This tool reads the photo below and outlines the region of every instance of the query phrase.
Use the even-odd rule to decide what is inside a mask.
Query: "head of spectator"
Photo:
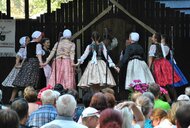
[[[93,94],[90,90],[89,92],[86,92],[83,97],[82,100],[83,103],[85,107],[89,107]]]
[[[115,97],[113,94],[109,93],[104,93],[105,96],[107,101],[108,108],[114,108],[116,102]]]
[[[154,83],[150,84],[150,85],[148,89],[154,96],[156,100],[157,99],[158,99],[160,95],[160,86],[158,84]]]
[[[94,108],[90,107],[86,108],[85,108],[81,115],[82,120],[82,124],[88,127],[89,128],[95,128],[98,124],[98,118],[100,117],[99,112],[99,111]]]
[[[28,102],[24,99],[23,98],[21,99],[15,100],[11,105],[10,109],[11,107],[11,109],[16,111],[18,115],[20,120],[19,119],[20,125],[24,126],[28,118],[28,107],[29,109]]]
[[[79,96],[77,90],[73,89],[69,89],[67,92],[67,94],[69,94],[73,96],[76,100],[77,101]]]
[[[0,127],[5,128],[19,128],[19,119],[18,115],[14,110],[8,109],[3,109],[5,110],[0,110]]]
[[[54,90],[57,91],[62,95],[66,94],[68,90],[63,88],[63,85],[61,84],[57,84],[54,86]]]
[[[54,105],[56,100],[56,98],[55,94],[53,90],[48,89],[48,90],[43,91],[41,94],[41,100],[43,105],[49,104]]]
[[[177,101],[190,101],[190,100],[189,96],[185,95],[186,94],[182,94],[178,96]]]
[[[132,127],[133,115],[129,108],[126,106],[127,107],[123,107],[121,110],[121,113],[123,121],[122,128],[131,128]]]
[[[113,96],[115,94],[114,90],[110,88],[107,87],[107,88],[102,89],[101,92],[104,93],[111,93]]]
[[[150,92],[144,92],[143,95],[144,96],[148,97],[153,105],[154,105],[154,99],[155,99],[154,95]]]
[[[143,94],[139,92],[133,92],[131,96],[131,101],[136,102],[136,99]]]
[[[185,94],[190,97],[190,87],[186,87],[185,90]]]
[[[63,94],[65,95],[60,96],[56,102],[56,110],[57,108],[58,115],[63,116],[72,117],[75,111],[75,109],[77,104],[75,99],[72,95],[68,94]]]
[[[179,107],[176,113],[176,122],[177,128],[187,128],[190,124],[190,104],[185,104],[187,105],[183,105]]]
[[[100,92],[96,93],[92,96],[92,98],[90,103],[90,107],[92,107],[100,111],[102,111],[108,107],[107,102],[107,100],[104,94]]]
[[[36,102],[37,100],[37,95],[38,95],[36,90],[31,86],[29,86],[24,89],[24,94],[23,94],[25,99],[29,102]]]
[[[159,125],[161,121],[165,119],[166,117],[167,119],[167,112],[165,110],[158,108],[154,109],[152,110],[154,111],[152,111],[150,119],[152,120],[152,125],[155,127]]]
[[[140,106],[142,112],[145,118],[149,118],[153,108],[153,105],[151,101],[148,97],[141,95],[143,96],[138,97],[136,101],[136,103],[139,107]]]
[[[170,122],[174,125],[176,125],[176,112],[180,106],[187,104],[190,104],[190,102],[184,101],[176,101],[178,102],[174,102],[171,107],[171,108],[168,112],[168,118]]]
[[[116,110],[108,108],[101,112],[99,120],[99,127],[102,128],[122,128],[122,126],[123,120],[120,112]]]

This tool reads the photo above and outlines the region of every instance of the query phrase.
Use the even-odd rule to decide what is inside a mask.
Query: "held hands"
[[[75,67],[79,66],[80,64],[80,62],[75,63],[77,64],[72,63],[71,65]]]
[[[120,68],[118,67],[114,67],[114,68],[118,74],[120,72]]]

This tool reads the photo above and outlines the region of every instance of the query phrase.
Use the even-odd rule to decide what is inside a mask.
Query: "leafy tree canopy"
[[[47,0],[29,0],[29,16],[30,18],[34,18],[39,15],[47,12]],[[24,0],[11,0],[11,16],[15,18],[24,18]],[[54,11],[58,8],[60,7],[61,3],[66,3],[70,1],[74,1],[72,0],[51,0],[51,10]],[[0,0],[0,11],[4,13],[6,13],[6,0]]]

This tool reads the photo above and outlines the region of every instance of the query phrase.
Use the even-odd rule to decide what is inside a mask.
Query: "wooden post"
[[[25,10],[25,19],[29,19],[29,0],[25,0],[25,6],[24,4]]]
[[[50,14],[51,12],[51,0],[47,0],[47,13]]]
[[[11,10],[10,6],[11,6],[10,0],[6,0],[7,6],[6,4],[7,10],[6,8],[7,12],[7,16],[10,17],[11,17]]]

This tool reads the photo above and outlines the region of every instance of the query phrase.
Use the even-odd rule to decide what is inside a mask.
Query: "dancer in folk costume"
[[[23,36],[25,37],[21,37],[19,41],[20,45],[20,48],[16,55],[16,61],[15,65],[4,81],[2,83],[3,86],[6,87],[14,87],[12,84],[14,80],[16,77],[16,76],[20,70],[20,68],[21,68],[24,61],[26,57],[26,48],[25,50],[26,45],[30,42],[30,38],[27,36]]]
[[[168,60],[164,58],[163,51],[162,53],[161,39],[161,35],[159,33],[155,33],[154,35],[153,33],[152,39],[153,43],[150,47],[149,52],[149,66],[151,69],[156,82],[158,84],[163,87],[169,86],[172,85],[173,81],[175,82],[175,83],[180,81],[180,78],[178,74],[174,71],[174,73],[172,76],[172,66]],[[169,103],[172,100],[167,96],[169,95],[166,95],[166,99],[167,99]],[[174,78],[173,76],[174,74]]]
[[[74,89],[76,88],[75,79],[75,75],[74,68],[73,63],[74,65],[75,49],[75,44],[68,39],[70,39],[72,34],[70,30],[69,29],[65,29],[63,32],[63,37],[59,39],[61,40],[55,44],[49,56],[44,64],[46,66],[55,55],[55,58],[52,65],[52,70],[51,77],[50,77],[48,85],[54,86],[57,84],[62,84],[65,90],[66,89]]]
[[[42,61],[45,62],[46,62],[46,58],[50,55],[50,49],[49,51],[50,45],[50,39],[46,38],[43,38],[42,41],[42,45],[43,45],[42,49],[43,49],[45,53],[42,57]],[[44,72],[46,79],[46,83],[48,83],[51,75],[51,66],[50,65],[52,64],[48,63],[47,65],[43,67]]]
[[[172,54],[173,54],[173,51],[170,49],[169,44],[169,37],[167,35],[163,34],[162,36],[161,34],[161,43],[163,54],[164,57],[168,59],[169,59],[170,63],[173,64],[175,72],[179,75],[181,79],[180,81],[173,84],[171,84],[175,87],[180,87],[185,85],[188,84],[188,81],[180,69],[177,65],[177,64]],[[173,62],[172,60],[173,58]]]
[[[139,80],[143,83],[154,83],[154,79],[147,64],[146,64],[144,59],[145,59],[144,51],[141,45],[139,43],[138,45],[139,38],[139,34],[136,32],[131,32],[129,36],[129,40],[130,44],[126,47],[125,52],[122,58],[121,59],[121,63],[120,61],[119,67],[122,67],[126,62],[127,64],[126,78],[125,83],[125,89],[129,89],[130,87],[129,85],[135,80]]]
[[[21,67],[20,71],[17,75],[13,83],[13,86],[17,87],[13,89],[12,95],[10,101],[13,101],[17,93],[19,88],[24,88],[28,86],[33,86],[34,88],[38,88],[39,84],[40,65],[42,65],[42,56],[44,53],[43,48],[42,50],[42,45],[40,44],[42,37],[42,33],[39,31],[34,31],[32,35],[32,41],[27,45],[26,50],[27,51],[26,58],[25,62],[24,62],[22,67]]]
[[[109,56],[107,56],[107,50],[103,42],[100,42],[100,36],[98,32],[94,31],[92,34],[91,39],[92,39],[92,43],[87,46],[85,51],[83,55],[78,59],[78,63],[76,65],[82,64],[87,57],[90,56],[91,56],[91,60],[89,61],[87,66],[77,86],[84,88],[85,87],[91,87],[92,89],[92,91],[99,91],[101,87],[103,87],[107,86],[112,87],[116,85],[115,81],[109,69],[106,65],[105,61],[102,59],[107,59],[108,63],[109,63],[109,67],[112,67],[118,70],[113,62]],[[106,72],[107,69],[107,74]]]

